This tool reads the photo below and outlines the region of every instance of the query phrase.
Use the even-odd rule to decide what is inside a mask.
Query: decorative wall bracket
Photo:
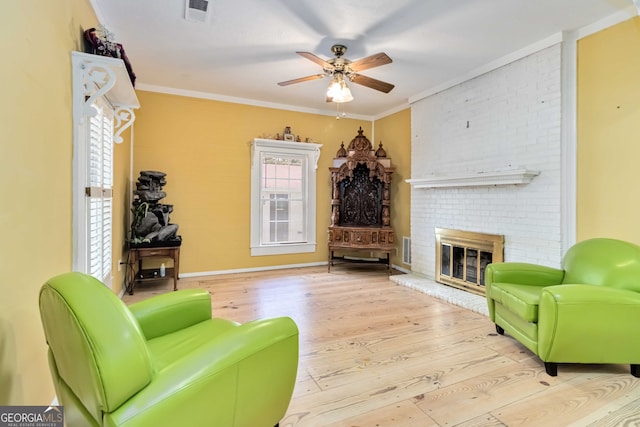
[[[72,52],[73,82],[73,96],[78,98],[74,100],[74,118],[77,123],[82,123],[86,117],[93,117],[98,113],[93,106],[94,101],[100,97],[105,97],[114,108],[115,117],[114,130],[114,142],[121,143],[123,131],[131,126],[135,120],[134,109],[141,107],[122,59],[115,58],[78,52]]]
[[[483,187],[505,185],[511,185],[528,184],[536,176],[541,172],[525,169],[518,169],[512,170],[489,172],[483,172],[455,175],[435,175],[427,178],[407,179],[406,181],[415,189],[450,188],[461,187]]]
[[[96,100],[107,93],[115,84],[116,80],[115,73],[110,68],[94,62],[87,62],[79,64],[82,71],[82,83],[85,99],[82,112],[83,116],[91,117],[95,116],[97,112],[93,105]]]
[[[121,135],[123,132],[125,130],[131,126],[135,120],[135,114],[132,108],[120,107],[115,110],[114,120],[115,118],[114,129],[115,130],[114,137],[114,142],[119,144],[123,142]]]

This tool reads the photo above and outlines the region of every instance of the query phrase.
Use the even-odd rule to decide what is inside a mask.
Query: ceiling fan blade
[[[385,93],[389,93],[395,86],[392,84],[358,74],[353,74],[350,76],[350,80],[355,83],[377,90]]]
[[[296,53],[313,62],[317,64],[326,69],[332,69],[333,67],[331,64],[319,57],[312,53],[308,52],[296,52]]]
[[[355,61],[349,64],[349,68],[354,71],[357,72],[376,67],[387,64],[392,62],[392,59],[386,54],[381,52]]]
[[[277,83],[279,84],[277,85],[284,86],[304,82],[317,79],[324,78],[326,74],[316,74],[318,75],[313,75],[295,79],[290,80]]]

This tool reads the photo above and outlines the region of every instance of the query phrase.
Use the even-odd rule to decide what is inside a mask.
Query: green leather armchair
[[[563,257],[561,269],[523,263],[509,262],[490,264],[485,271],[486,295],[490,317],[500,335],[507,332],[538,356],[544,363],[546,371],[551,376],[557,376],[557,364],[564,363],[600,364],[629,364],[632,376],[640,377],[640,341],[637,337],[640,320],[640,247],[630,243],[613,239],[597,238],[580,242],[571,247]]]
[[[283,418],[290,402],[296,378],[298,359],[298,329],[292,319],[286,317],[254,321],[243,324],[212,317],[210,294],[203,290],[182,290],[153,297],[127,307],[114,293],[93,277],[79,273],[68,273],[50,279],[41,289],[39,299],[41,318],[47,343],[50,368],[58,400],[64,407],[67,427],[114,426],[139,427],[143,426],[238,427],[273,427]]]

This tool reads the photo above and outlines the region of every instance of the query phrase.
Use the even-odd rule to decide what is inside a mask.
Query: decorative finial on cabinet
[[[347,153],[345,148],[344,147],[344,142],[342,141],[339,149],[337,152],[336,157],[338,158],[347,157]]]
[[[380,158],[384,158],[387,156],[386,152],[383,148],[382,146],[382,142],[380,140],[379,146],[375,153],[376,157]]]

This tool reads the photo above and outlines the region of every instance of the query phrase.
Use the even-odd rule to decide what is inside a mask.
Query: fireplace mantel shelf
[[[415,189],[448,188],[457,187],[483,187],[505,185],[509,185],[528,184],[536,176],[541,172],[525,169],[518,169],[512,170],[488,172],[482,172],[454,175],[435,175],[425,178],[407,179],[406,181]]]

